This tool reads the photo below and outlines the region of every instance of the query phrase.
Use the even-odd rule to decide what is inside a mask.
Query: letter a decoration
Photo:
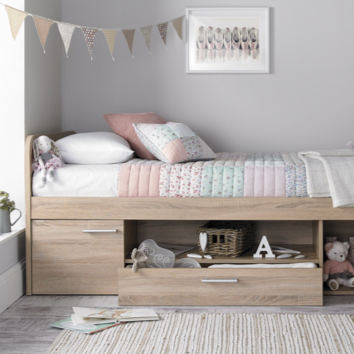
[[[263,236],[259,245],[257,251],[253,256],[255,258],[262,258],[262,256],[261,252],[264,251],[266,252],[266,258],[275,258],[275,256],[273,252],[272,251],[266,236]]]

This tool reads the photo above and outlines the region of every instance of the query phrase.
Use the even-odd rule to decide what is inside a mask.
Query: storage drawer
[[[203,305],[271,305],[275,306],[286,305],[322,305],[322,293],[323,289],[322,276],[322,269],[318,268],[314,269],[210,269],[206,268],[192,269],[140,269],[134,274],[130,268],[120,268],[118,272],[118,284],[119,305]],[[224,282],[224,281],[236,279],[238,282]],[[222,282],[203,282],[203,281],[217,280]]]
[[[119,220],[34,220],[32,224],[32,294],[117,294],[117,266],[123,266],[123,221]]]

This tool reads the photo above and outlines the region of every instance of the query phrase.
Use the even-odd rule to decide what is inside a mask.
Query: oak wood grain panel
[[[32,295],[32,256],[31,252],[32,248],[31,237],[31,209],[32,187],[32,171],[33,149],[33,143],[36,138],[44,134],[38,134],[34,135],[30,135],[26,138],[25,145],[25,209],[26,237],[26,291],[27,295]],[[66,136],[74,134],[71,130],[66,132],[52,133],[46,134],[48,137],[55,141]]]
[[[118,269],[119,299],[119,305],[195,305],[304,305],[322,305],[322,269],[206,269],[139,269],[137,273],[133,273],[131,268]],[[202,283],[201,280],[206,278],[213,279],[238,279],[238,283]]]
[[[202,226],[207,222],[204,220],[193,221],[184,220],[182,221],[168,220],[163,221],[159,220],[139,220],[137,223],[138,245],[147,238],[153,238],[156,242],[176,244],[195,245],[198,241],[198,234],[196,231],[198,227]],[[269,242],[275,244],[287,243],[294,244],[312,244],[312,221],[254,221],[255,227],[254,231],[255,237],[255,244],[259,243],[263,235],[267,236]]]
[[[125,198],[103,197],[31,197],[32,219],[52,219],[54,214],[56,219],[112,219],[135,220],[354,220],[354,208],[333,208],[331,198]]]
[[[348,238],[354,236],[354,221],[350,220],[347,221],[325,221],[324,224],[324,237],[336,236],[338,240],[343,242],[348,241]]]
[[[123,242],[123,222],[115,220],[73,220],[34,220],[32,224],[32,290],[34,294],[117,294],[117,268],[124,265]],[[83,233],[83,229],[118,229],[117,233]]]
[[[319,220],[321,221],[313,221],[313,242],[319,261],[319,265],[322,269],[323,265],[323,261],[324,255],[323,249],[324,247],[323,240],[323,221]]]
[[[324,289],[323,294],[327,296],[329,295],[332,296],[338,296],[336,295],[343,296],[354,296],[354,288],[352,288],[341,285],[338,290],[332,291],[334,290],[330,290],[330,288],[326,286],[324,286]]]
[[[127,221],[124,221],[124,259],[122,260],[123,266],[122,265],[123,269],[125,265],[125,259],[129,259],[133,262],[131,259],[131,253],[134,248],[138,247],[137,240],[137,225],[136,221],[129,220],[125,220]],[[121,267],[121,262],[120,265]]]

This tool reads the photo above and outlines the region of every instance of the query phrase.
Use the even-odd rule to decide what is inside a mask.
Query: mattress
[[[40,180],[40,172],[34,172],[32,183],[32,190],[33,196],[52,196],[85,197],[112,197],[117,196],[118,185],[117,183],[118,173],[120,166],[119,164],[101,165],[83,165],[67,164],[60,168],[55,170],[54,175],[55,181],[51,183],[47,182],[43,188],[37,188],[36,185]]]
[[[192,162],[171,165],[155,160],[133,159],[123,164],[109,165],[66,165],[62,168],[55,170],[55,182],[47,183],[45,187],[40,189],[36,187],[40,177],[38,172],[34,173],[33,182],[33,196],[40,196],[132,197],[307,197],[306,170],[304,164],[298,157],[296,153],[276,153],[270,154],[258,153],[254,154],[238,153],[218,153],[216,160]]]

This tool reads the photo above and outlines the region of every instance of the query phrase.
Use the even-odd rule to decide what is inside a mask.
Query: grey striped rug
[[[287,314],[182,314],[160,314],[161,321],[128,323],[91,335],[82,334],[64,329],[48,350],[46,354],[168,354],[284,354],[354,354],[354,322],[350,315],[321,315]]]

